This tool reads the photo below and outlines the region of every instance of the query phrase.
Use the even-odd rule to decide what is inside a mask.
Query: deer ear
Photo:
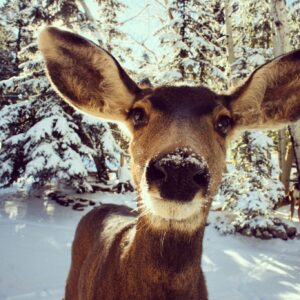
[[[48,27],[41,32],[39,39],[39,47],[44,57],[48,76],[53,86],[63,99],[76,108],[84,112],[94,116],[112,120],[121,121],[126,118],[126,114],[132,105],[140,91],[139,87],[135,84],[121,67],[114,57],[107,52],[90,41],[76,34],[66,31],[60,30],[54,27]]]
[[[239,129],[272,128],[289,123],[294,122],[300,119],[300,49],[278,57],[255,70],[244,83],[228,96],[229,106],[235,123]]]

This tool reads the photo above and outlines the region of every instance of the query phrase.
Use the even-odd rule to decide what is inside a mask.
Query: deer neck
[[[140,216],[135,227],[131,245],[128,250],[126,259],[130,265],[135,267],[128,270],[134,274],[138,274],[137,280],[141,282],[150,282],[155,287],[167,286],[175,290],[191,290],[194,284],[196,289],[205,284],[200,264],[201,263],[203,235],[204,233],[204,226],[192,232],[187,233],[169,228],[161,231],[151,228],[148,221],[144,216]]]
[[[165,270],[173,270],[174,272],[178,272],[184,268],[189,267],[195,262],[199,265],[202,253],[202,245],[204,229],[199,229],[192,234],[190,233],[179,232],[170,228],[169,230],[165,229],[163,231],[159,231],[156,229],[147,228],[148,222],[140,218],[137,223],[136,242],[135,246],[137,251],[141,253],[140,251],[145,254],[153,266],[159,268],[164,265]]]

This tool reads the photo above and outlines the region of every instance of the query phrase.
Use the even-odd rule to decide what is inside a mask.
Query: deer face
[[[276,59],[258,69],[235,91],[226,95],[218,95],[205,87],[162,87],[154,89],[141,89],[134,83],[111,55],[91,42],[75,34],[49,27],[40,36],[40,48],[44,56],[49,77],[57,92],[70,104],[83,112],[106,119],[122,122],[127,126],[132,136],[130,150],[132,158],[132,168],[134,181],[139,194],[138,206],[152,226],[161,229],[173,227],[180,230],[191,231],[203,226],[209,209],[211,200],[221,180],[222,172],[225,166],[226,145],[237,129],[269,128],[298,120],[300,116],[300,51],[296,51]]]
[[[210,204],[210,199],[218,187],[225,164],[226,146],[226,138],[231,130],[231,112],[226,108],[225,98],[217,95],[205,87],[161,87],[147,93],[143,99],[136,101],[129,112],[127,121],[132,135],[131,151],[133,176],[136,186],[141,196],[141,206],[151,214],[167,219],[172,219],[180,221],[196,215],[200,218],[201,212],[206,212]]]

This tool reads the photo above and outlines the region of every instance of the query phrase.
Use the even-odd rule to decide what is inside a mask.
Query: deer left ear
[[[235,91],[228,96],[228,105],[232,113],[233,118],[237,128],[243,130],[259,128],[267,128],[271,129],[280,125],[284,125],[288,123],[294,122],[300,119],[300,49],[278,57],[255,70],[243,84],[238,87]]]
[[[81,111],[94,116],[115,121],[122,121],[126,119],[127,113],[142,90],[133,82],[113,56],[90,41],[76,34],[58,29],[54,27],[48,27],[41,32],[39,39],[39,47],[44,57],[48,76],[53,86],[65,101]]]

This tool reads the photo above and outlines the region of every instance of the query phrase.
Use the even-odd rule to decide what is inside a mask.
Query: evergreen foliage
[[[165,13],[165,17],[158,32],[161,53],[157,63],[149,72],[148,76],[150,77],[152,82],[161,84],[163,83],[168,84],[173,83],[194,85],[201,84],[209,86],[215,89],[220,89],[226,85],[226,59],[225,37],[222,26],[221,10],[216,1],[205,2],[201,1],[173,0],[166,1]],[[150,60],[151,55],[144,53],[144,61]],[[155,72],[155,76],[152,75],[151,72]]]
[[[273,223],[272,218],[272,211],[278,200],[284,196],[284,189],[283,185],[279,180],[280,170],[275,158],[276,150],[273,139],[263,132],[246,132],[232,146],[231,153],[233,164],[233,169],[224,176],[217,198],[223,202],[223,210],[233,212],[235,216],[229,225],[225,223],[225,227],[220,227],[223,232],[239,231],[248,235],[259,233],[257,235],[261,237],[260,232]],[[233,10],[235,14],[239,14],[233,20],[235,48],[235,54],[236,60],[233,67],[235,81],[245,78],[256,68],[272,58],[273,53],[272,42],[272,33],[270,17],[270,7],[268,1],[253,2],[249,0],[238,3]],[[274,137],[274,133],[268,134]],[[259,10],[260,14],[256,14]]]
[[[246,77],[255,69],[273,57],[272,33],[269,1],[265,0],[254,2],[256,1],[246,0],[234,4],[233,12],[233,32],[235,44],[234,47],[236,60],[233,67],[233,80],[238,81]]]
[[[289,35],[291,47],[293,49],[298,49],[300,46],[300,2],[299,0],[295,0],[291,3],[291,7],[288,11],[289,21]]]
[[[219,198],[224,204],[222,210],[231,211],[235,216],[234,220],[230,226],[223,230],[230,230],[244,232],[252,231],[266,229],[272,222],[272,211],[279,198],[284,197],[284,189],[282,183],[278,180],[279,176],[279,170],[276,156],[274,156],[274,144],[272,139],[265,134],[260,132],[246,132],[235,144],[235,148],[232,159],[235,162],[233,170],[225,175],[220,189]]]
[[[115,141],[107,124],[81,115],[66,104],[54,93],[45,74],[42,60],[36,46],[36,33],[41,26],[59,20],[63,20],[66,27],[89,30],[88,22],[84,14],[80,11],[75,2],[67,1],[50,1],[46,3],[42,1],[33,2],[24,0],[7,0],[2,10],[6,17],[2,22],[18,30],[12,30],[10,34],[9,49],[15,49],[15,60],[18,65],[19,70],[18,74],[0,82],[0,90],[5,100],[1,102],[0,121],[0,138],[1,142],[0,155],[1,166],[0,171],[0,186],[8,186],[16,182],[26,182],[30,181],[42,184],[54,179],[62,180],[76,188],[80,192],[93,190],[88,180],[88,169],[97,171],[99,182],[107,183],[109,167],[114,169],[118,168],[120,150]]]

